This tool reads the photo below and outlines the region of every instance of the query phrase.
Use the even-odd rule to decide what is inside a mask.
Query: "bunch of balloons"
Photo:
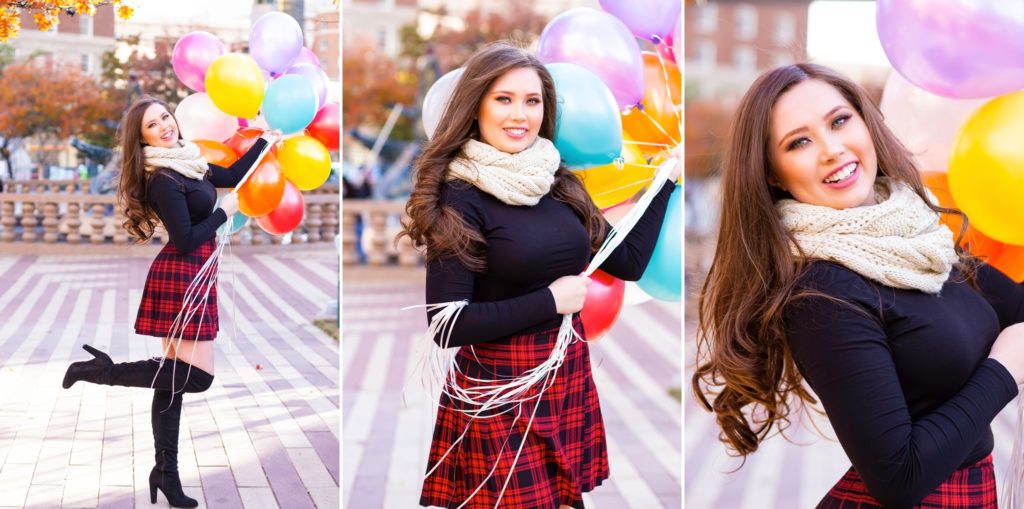
[[[1024,281],[1024,216],[1020,212],[1024,196],[1024,145],[1018,141],[1024,129],[1024,42],[1014,35],[1024,30],[1024,4],[994,0],[937,0],[924,4],[911,0],[878,0],[875,15],[882,46],[894,68],[883,93],[881,109],[893,131],[918,158],[924,181],[944,206],[961,209],[969,218],[969,228],[963,242],[972,252],[1017,281]],[[963,223],[955,216],[942,218],[957,235]]]
[[[596,205],[612,220],[625,213],[654,177],[655,169],[682,140],[682,77],[675,57],[681,50],[682,3],[677,0],[600,0],[601,9],[573,8],[553,18],[539,36],[537,56],[544,63],[555,81],[558,120],[553,141],[565,166],[578,174]],[[638,284],[641,291],[600,271],[596,271],[582,316],[589,341],[603,336],[615,321],[627,294],[642,293],[662,300],[681,300],[681,275],[681,207],[678,187],[672,197],[652,262]],[[464,71],[460,68],[448,72],[434,83],[424,98],[422,114],[423,128],[431,138]]]
[[[339,150],[340,108],[339,102],[327,102],[329,81],[314,53],[304,46],[301,28],[295,19],[281,12],[270,12],[260,17],[251,27],[248,54],[228,52],[219,38],[206,32],[191,32],[177,41],[173,50],[172,65],[176,75],[183,84],[195,92],[180,103],[175,112],[182,135],[198,144],[207,161],[222,166],[230,165],[248,150],[266,129],[279,130],[287,136],[264,157],[255,171],[239,190],[239,213],[227,223],[232,232],[239,231],[251,216],[269,234],[284,235],[301,224],[304,212],[303,191],[315,189],[327,180],[331,171],[330,150]]]

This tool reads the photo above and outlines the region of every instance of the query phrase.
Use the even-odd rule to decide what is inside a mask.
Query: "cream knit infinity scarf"
[[[917,290],[934,294],[940,291],[958,257],[955,253],[952,232],[938,221],[938,217],[909,186],[880,177],[875,186],[879,204],[838,210],[823,206],[811,205],[789,199],[779,201],[776,205],[785,228],[791,231],[807,257],[836,262],[867,278],[891,287]],[[799,254],[796,246],[792,246],[794,254]]]
[[[151,172],[161,168],[167,168],[175,171],[188,178],[202,180],[208,170],[208,163],[201,155],[199,148],[195,143],[185,140],[179,140],[175,147],[167,148],[151,146],[144,147],[146,166],[146,171]]]
[[[560,164],[560,155],[551,141],[538,137],[530,147],[516,154],[510,154],[501,151],[488,144],[471,139],[464,144],[460,153],[449,165],[447,175],[448,180],[461,179],[471,183],[481,190],[490,194],[506,204],[531,206],[537,204],[541,198],[549,192],[555,174]]]

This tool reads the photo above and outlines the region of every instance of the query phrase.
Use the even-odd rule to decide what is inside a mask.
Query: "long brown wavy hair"
[[[470,270],[481,272],[486,268],[486,241],[480,232],[468,226],[457,211],[441,203],[441,191],[446,179],[446,169],[468,139],[479,139],[479,129],[475,118],[483,98],[494,82],[508,71],[521,68],[532,68],[537,72],[542,84],[543,119],[539,131],[540,137],[553,141],[556,125],[556,94],[553,78],[539,60],[522,49],[506,42],[496,42],[484,47],[470,58],[438,125],[433,137],[425,146],[414,167],[415,184],[406,206],[408,218],[397,238],[408,236],[416,247],[425,247],[427,262],[443,256],[454,256]],[[595,250],[600,246],[606,234],[604,220],[579,179],[570,171],[562,167],[557,170],[551,190],[552,197],[569,205],[584,224]]]
[[[771,70],[757,79],[739,103],[723,165],[721,221],[715,254],[699,299],[699,320],[696,344],[698,365],[691,380],[693,391],[704,408],[713,412],[722,431],[720,439],[732,453],[742,457],[754,452],[775,426],[782,433],[788,427],[793,409],[816,403],[802,379],[789,350],[782,316],[786,305],[795,299],[820,294],[794,290],[797,281],[811,260],[791,254],[792,235],[782,226],[774,202],[792,196],[768,183],[772,171],[768,155],[770,114],[778,98],[797,84],[807,80],[819,80],[835,87],[865,121],[876,150],[880,174],[909,185],[936,212],[957,215],[965,219],[956,243],[958,247],[967,227],[966,217],[958,210],[936,206],[928,200],[913,157],[884,123],[883,115],[861,87],[831,69],[818,65],[802,63]],[[975,259],[957,247],[959,271],[973,284]]]
[[[145,157],[141,129],[144,114],[148,108],[154,104],[162,105],[174,117],[173,110],[164,102],[151,96],[143,96],[130,106],[125,114],[119,127],[119,136],[122,159],[117,196],[117,200],[125,219],[123,226],[134,239],[134,243],[144,243],[152,237],[159,220],[147,200],[147,183],[151,174],[145,171]]]

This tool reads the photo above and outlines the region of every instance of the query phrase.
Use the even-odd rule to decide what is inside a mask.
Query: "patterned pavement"
[[[149,390],[78,383],[71,390],[61,390],[60,383],[67,363],[89,357],[80,347],[86,342],[110,353],[116,362],[159,355],[159,340],[134,335],[132,325],[151,256],[0,256],[0,508],[19,507],[39,508],[78,507],[126,508],[150,507],[147,477],[153,462]],[[335,508],[339,506],[339,378],[337,342],[312,325],[313,319],[337,302],[337,254],[334,249],[296,251],[283,248],[260,254],[235,255],[221,264],[219,293],[221,321],[214,386],[206,393],[185,395],[179,458],[184,491],[200,501],[200,508]]]

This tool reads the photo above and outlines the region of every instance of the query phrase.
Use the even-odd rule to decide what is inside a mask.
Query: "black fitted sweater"
[[[561,326],[561,316],[557,313],[553,296],[547,286],[560,277],[581,274],[592,257],[590,242],[583,224],[568,205],[546,194],[535,206],[511,206],[463,181],[456,180],[446,183],[442,189],[441,201],[460,213],[470,227],[481,232],[487,242],[486,271],[482,273],[471,272],[454,257],[444,257],[426,264],[426,302],[431,304],[463,300],[470,301],[455,321],[449,347],[486,342],[516,334],[548,330]],[[643,275],[657,241],[673,185],[666,183],[625,240],[601,266],[602,270],[622,280],[637,280]],[[428,319],[436,312],[428,312]]]
[[[227,168],[212,164],[203,180],[192,179],[166,168],[156,170],[149,178],[147,184],[147,201],[167,230],[170,242],[179,252],[186,254],[216,235],[216,229],[227,221],[226,213],[221,208],[213,209],[216,202],[216,188],[233,188],[244,176],[266,144],[266,140],[259,139],[241,158]]]
[[[814,296],[796,299],[786,307],[785,321],[790,349],[800,371],[819,398],[839,440],[872,495],[887,508],[907,508],[917,503],[959,468],[969,466],[990,454],[994,446],[990,422],[1019,391],[1014,380],[1002,364],[987,358],[991,346],[1003,328],[1024,320],[1024,289],[988,265],[977,270],[978,292],[955,269],[938,295],[893,288],[868,280],[840,265],[829,262],[814,262],[798,282],[799,288],[817,291],[844,302]]]

